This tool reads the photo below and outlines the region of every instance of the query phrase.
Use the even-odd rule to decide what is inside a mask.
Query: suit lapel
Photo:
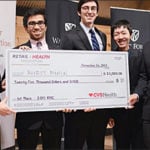
[[[87,50],[92,50],[92,48],[86,34],[85,33],[81,27],[79,27],[81,26],[77,27],[77,34],[81,40]]]
[[[30,40],[28,41],[24,44],[22,45],[25,45],[31,48],[32,48],[31,45],[31,44]]]

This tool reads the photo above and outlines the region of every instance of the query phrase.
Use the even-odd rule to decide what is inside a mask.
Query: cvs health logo
[[[104,97],[104,93],[98,92],[92,92],[94,93],[89,93],[89,96],[95,98],[99,98]]]

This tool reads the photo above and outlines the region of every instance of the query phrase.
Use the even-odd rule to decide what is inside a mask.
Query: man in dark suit
[[[38,143],[39,133],[41,133],[41,136],[43,144],[43,149],[60,149],[61,143],[62,129],[63,123],[62,112],[50,111],[46,111],[44,112],[29,112],[17,113],[16,119],[17,137],[19,148],[21,150],[22,148],[22,150],[26,149],[27,150],[36,149],[37,143]],[[45,39],[45,35],[47,27],[47,22],[44,13],[44,11],[39,9],[29,9],[25,14],[23,19],[23,23],[24,27],[28,34],[29,34],[30,38],[28,42],[17,47],[15,48],[26,49],[24,50],[29,49],[39,50],[45,49],[43,50],[48,50],[48,46]]]
[[[78,150],[83,148],[84,143],[86,142],[87,144],[88,149],[94,149],[92,150],[100,149],[104,149],[104,140],[106,128],[108,120],[108,113],[107,109],[103,109],[95,110],[89,109],[73,111],[69,109],[66,109],[65,112],[69,112],[65,114],[65,128],[64,132],[65,140],[65,149],[72,150],[78,149]],[[94,27],[94,22],[98,14],[99,7],[98,2],[97,0],[80,0],[78,4],[78,14],[80,18],[80,24],[74,29],[66,33],[62,39],[61,48],[67,50],[82,50],[91,51],[95,52],[95,50],[102,51],[106,50],[106,36],[105,34]],[[92,28],[97,40],[93,39],[92,35],[94,34],[90,33]]]
[[[146,90],[147,79],[144,64],[142,51],[140,50],[135,50],[131,49],[129,45],[131,37],[132,32],[132,28],[130,24],[127,20],[118,20],[112,27],[111,31],[112,37],[115,42],[118,48],[114,50],[117,51],[128,52],[129,66],[130,89],[130,94],[131,94],[128,101],[129,103],[129,108],[133,108],[131,109],[127,109],[123,108],[113,109],[113,117],[115,122],[114,131],[114,135],[116,142],[116,148],[119,149],[136,149],[134,150],[140,149],[144,149],[143,141],[142,126],[142,109],[143,103],[142,98],[144,94],[145,88]]]
[[[147,89],[144,101],[143,108],[143,117],[142,115],[143,121],[143,127],[144,143],[145,145],[147,150],[149,150],[150,148],[150,41],[148,41],[144,46],[143,51],[145,63],[147,74],[148,82]]]

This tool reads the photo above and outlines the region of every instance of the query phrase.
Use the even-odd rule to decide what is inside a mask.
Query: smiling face
[[[119,48],[119,50],[123,51],[127,51],[129,48],[129,44],[131,37],[130,33],[127,27],[121,26],[119,27],[118,27],[114,29],[113,38]]]
[[[45,33],[47,29],[47,26],[45,24],[44,16],[39,14],[38,16],[38,14],[36,15],[31,16],[28,18],[27,27],[25,27],[26,31],[28,32],[26,33],[29,33],[30,38],[37,41],[44,38],[45,37]]]
[[[97,6],[96,2],[92,1],[91,1],[84,3],[81,7],[80,13],[78,10],[78,14],[81,18],[81,21],[84,25],[88,27],[92,27],[96,18],[98,15]]]

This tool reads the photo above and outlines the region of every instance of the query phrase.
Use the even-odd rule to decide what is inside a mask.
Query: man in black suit
[[[131,37],[132,32],[132,28],[130,24],[127,20],[118,20],[112,27],[111,31],[112,37],[115,42],[118,48],[114,50],[117,51],[128,52],[129,66],[130,89],[130,94],[131,94],[128,101],[129,103],[129,108],[133,108],[131,109],[127,109],[123,108],[113,109],[113,117],[115,122],[114,131],[114,135],[116,142],[116,148],[119,149],[131,149],[131,148],[136,150],[139,149],[144,149],[143,141],[142,126],[142,109],[143,103],[142,99],[146,88],[147,80],[144,64],[142,51],[140,50],[135,50],[131,49],[129,45]]]
[[[66,109],[65,112],[69,112],[65,114],[65,128],[64,132],[65,140],[65,149],[72,150],[79,149],[77,150],[82,149],[85,142],[86,141],[88,149],[94,149],[92,150],[100,149],[104,149],[104,140],[106,128],[108,121],[108,113],[107,109],[103,109],[95,110],[89,109],[73,111],[69,109]],[[82,50],[91,51],[95,52],[95,50],[102,51],[106,50],[106,36],[105,34],[94,27],[94,22],[98,14],[99,7],[98,2],[97,0],[80,0],[78,4],[78,14],[80,18],[80,24],[74,29],[66,33],[62,39],[61,48],[67,50]],[[96,43],[92,43],[91,32],[90,34],[91,29],[92,29],[96,37],[96,41],[99,41]]]
[[[144,142],[147,150],[149,150],[150,148],[150,41],[148,41],[144,46],[143,51],[145,63],[147,74],[148,82],[147,89],[144,101],[143,108],[143,126]]]
[[[41,136],[43,144],[43,149],[60,149],[61,143],[62,129],[63,123],[62,112],[50,111],[46,111],[44,112],[29,112],[17,113],[16,119],[17,137],[19,148],[21,150],[22,148],[22,150],[26,149],[27,150],[36,149],[37,143],[38,143],[39,133],[41,133]],[[23,23],[24,27],[28,34],[29,34],[30,38],[28,42],[17,47],[15,48],[26,49],[32,49],[36,50],[41,49],[48,50],[48,46],[45,39],[45,35],[47,27],[47,22],[44,13],[44,11],[40,9],[29,9],[25,14],[23,19]]]

